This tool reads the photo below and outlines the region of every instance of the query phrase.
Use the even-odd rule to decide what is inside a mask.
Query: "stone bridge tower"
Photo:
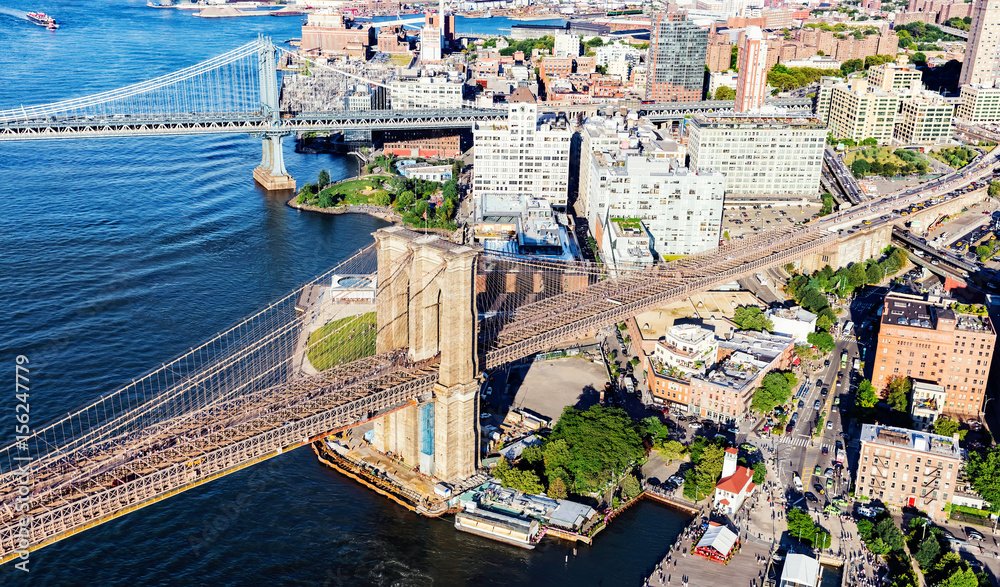
[[[426,235],[400,227],[391,227],[375,232],[378,250],[377,319],[377,353],[408,346],[411,359],[419,361],[440,355],[439,379],[430,403],[405,408],[376,420],[374,443],[378,450],[395,453],[408,464],[419,465],[421,471],[451,482],[460,481],[472,475],[477,467],[477,417],[478,363],[476,343],[477,314],[474,288],[477,249],[448,242],[435,235]]]

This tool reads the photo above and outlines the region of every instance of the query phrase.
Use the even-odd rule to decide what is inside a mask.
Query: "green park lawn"
[[[377,328],[375,311],[354,316],[336,319],[310,334],[307,347],[307,357],[315,369],[322,371],[341,363],[345,363],[375,354],[375,343]]]

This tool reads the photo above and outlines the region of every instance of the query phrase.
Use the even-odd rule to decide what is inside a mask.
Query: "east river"
[[[254,186],[250,172],[260,159],[260,142],[241,135],[0,143],[0,354],[12,382],[16,354],[31,358],[31,422],[35,428],[145,373],[259,309],[372,241],[370,233],[386,223],[364,216],[327,216],[298,212]],[[648,502],[629,509],[574,558],[571,544],[548,538],[536,551],[525,551],[455,531],[449,519],[420,518],[318,464],[311,450],[300,449],[105,524],[31,554],[28,575],[7,564],[0,568],[1,585],[311,585],[636,585],[665,552],[685,521],[680,515]],[[42,0],[15,8],[49,12],[63,25],[54,32],[0,13],[0,109],[46,102],[107,90],[177,70],[243,44],[264,32],[278,42],[301,36],[299,18],[199,19],[187,11],[149,9],[142,2]],[[356,163],[340,156],[296,154],[288,141],[285,165],[301,185],[326,168],[335,179],[355,174]],[[9,385],[0,426],[0,444],[14,440],[13,385]],[[510,27],[510,20],[496,18],[476,21],[459,19],[458,31]]]

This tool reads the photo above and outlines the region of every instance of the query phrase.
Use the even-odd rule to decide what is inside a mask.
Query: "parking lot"
[[[789,203],[725,205],[723,212],[724,216],[722,226],[724,231],[728,231],[731,237],[757,232],[773,228],[793,226],[798,223],[808,220],[818,213],[821,204],[817,202],[803,203],[798,201]]]

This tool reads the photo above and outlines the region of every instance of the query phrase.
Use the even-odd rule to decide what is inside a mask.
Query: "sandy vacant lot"
[[[581,358],[571,357],[547,361],[538,361],[517,369],[524,381],[517,390],[513,402],[513,406],[527,409],[552,419],[554,425],[566,405],[572,405],[582,410],[599,402],[600,391],[608,380],[605,367]]]

